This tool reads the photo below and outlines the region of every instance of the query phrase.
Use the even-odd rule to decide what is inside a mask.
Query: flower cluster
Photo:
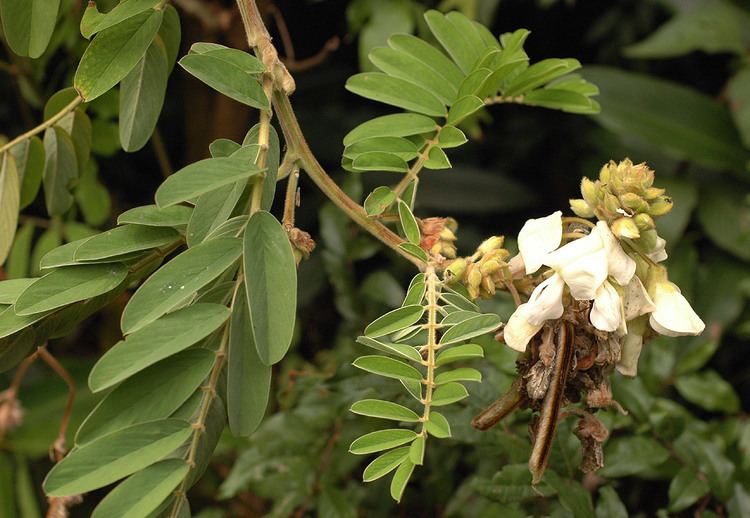
[[[656,333],[673,336],[701,334],[705,326],[676,285],[668,280],[666,268],[660,263],[667,258],[664,240],[657,235],[652,216],[663,214],[665,205],[671,203],[662,190],[652,187],[653,173],[645,164],[634,165],[628,159],[616,165],[611,163],[603,168],[597,183],[585,179],[582,183],[583,200],[570,200],[578,216],[596,216],[599,220],[596,224],[577,218],[563,218],[560,210],[546,217],[527,221],[518,235],[519,255],[514,262],[522,261],[526,275],[536,274],[544,266],[549,267],[539,276],[542,280],[530,294],[528,301],[518,306],[503,330],[504,342],[515,350],[525,351],[528,343],[540,330],[547,321],[560,319],[570,301],[587,301],[590,306],[589,319],[595,330],[611,334],[620,341],[620,357],[616,368],[625,375],[635,375],[639,356],[648,327]]]

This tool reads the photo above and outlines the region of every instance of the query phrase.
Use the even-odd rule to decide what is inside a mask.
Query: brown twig
[[[50,448],[50,456],[55,462],[59,462],[66,455],[65,441],[65,437],[76,394],[76,386],[75,381],[70,374],[46,348],[46,346],[42,346],[37,349],[38,356],[68,385],[68,396],[66,402],[57,437]]]
[[[299,190],[298,186],[299,170],[296,166],[295,168],[289,175],[285,196],[284,209],[282,223],[288,230],[294,227],[295,219],[295,209],[299,204]]]

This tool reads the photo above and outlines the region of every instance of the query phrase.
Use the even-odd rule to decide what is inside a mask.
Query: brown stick
[[[480,431],[485,431],[496,425],[500,421],[518,408],[521,404],[527,400],[527,396],[522,392],[523,380],[521,377],[517,377],[513,382],[507,392],[471,420],[471,426]]]
[[[532,476],[532,484],[536,485],[541,481],[548,462],[553,440],[554,440],[558,418],[573,354],[573,333],[571,323],[563,322],[559,329],[557,337],[557,351],[554,368],[550,385],[542,403],[534,444],[528,465]]]
[[[68,395],[57,437],[50,448],[50,456],[55,462],[59,462],[66,455],[65,438],[76,394],[76,385],[75,381],[70,374],[46,348],[46,345],[38,348],[37,352],[39,356],[68,386]]]

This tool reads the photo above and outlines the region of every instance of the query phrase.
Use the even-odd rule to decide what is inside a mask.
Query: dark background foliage
[[[533,60],[572,56],[584,63],[583,75],[602,88],[602,115],[590,117],[513,105],[494,107],[476,130],[474,141],[451,155],[453,170],[424,172],[416,216],[453,216],[459,220],[459,251],[469,252],[488,234],[506,234],[511,240],[525,219],[567,207],[582,175],[594,176],[608,159],[646,161],[657,170],[657,183],[671,188],[678,207],[666,222],[670,245],[670,272],[709,325],[705,335],[696,339],[658,340],[646,346],[637,380],[615,379],[615,396],[630,413],[627,417],[608,411],[601,417],[611,430],[602,473],[584,478],[576,469],[580,449],[567,420],[562,422],[546,482],[536,492],[529,487],[525,467],[529,450],[526,413],[520,413],[484,435],[469,428],[469,419],[511,383],[514,355],[498,344],[486,343],[491,354],[482,369],[486,379],[466,403],[449,413],[455,439],[431,445],[424,468],[419,468],[400,508],[391,502],[384,481],[365,486],[360,481],[362,461],[346,452],[350,440],[374,425],[346,411],[351,402],[375,391],[384,399],[396,392],[394,385],[355,373],[350,363],[358,353],[354,338],[370,320],[398,303],[413,271],[348,221],[303,177],[297,225],[311,233],[319,245],[312,258],[301,266],[299,323],[293,353],[276,369],[269,417],[249,442],[226,436],[206,477],[193,489],[193,511],[201,516],[524,516],[528,514],[561,516],[750,515],[750,422],[750,365],[747,361],[750,314],[746,304],[750,271],[750,211],[746,198],[750,173],[706,166],[706,160],[674,144],[670,137],[670,95],[660,99],[650,116],[612,122],[607,88],[620,80],[610,69],[587,77],[587,65],[603,65],[668,80],[717,100],[723,110],[740,110],[737,99],[726,94],[729,79],[747,67],[747,55],[696,51],[663,59],[626,58],[623,49],[649,36],[693,2],[622,0],[412,2],[408,0],[286,1],[275,2],[294,43],[297,90],[292,101],[306,136],[323,166],[356,198],[394,176],[357,176],[339,170],[343,135],[360,122],[388,111],[343,89],[345,80],[361,68],[359,41],[362,31],[389,31],[376,23],[385,11],[415,22],[425,7],[457,7],[477,16],[497,34],[523,27],[533,31],[525,48]],[[257,115],[202,85],[178,67],[172,75],[159,126],[164,149],[158,157],[159,142],[131,155],[118,150],[115,93],[93,102],[94,153],[103,190],[87,196],[91,214],[78,217],[88,227],[107,228],[128,207],[149,203],[164,174],[158,163],[166,157],[175,169],[208,155],[208,144],[219,136],[239,140]],[[50,464],[45,455],[64,401],[64,386],[36,365],[26,378],[20,397],[26,411],[24,424],[0,443],[0,516],[34,516],[43,500],[38,487]],[[84,46],[72,22],[56,48],[36,64],[18,60],[5,48],[0,76],[0,129],[10,138],[37,123],[45,99],[68,84]],[[74,426],[96,401],[85,387],[85,378],[95,359],[118,339],[118,321],[124,298],[51,347],[80,381]],[[181,11],[184,52],[193,41],[213,41],[240,48],[247,46],[233,2],[184,2],[203,5],[207,19]],[[60,227],[72,233],[70,223],[47,220],[43,200],[36,200],[21,220],[36,225],[30,256],[38,258]],[[648,95],[662,95],[644,84],[619,102],[632,105],[634,113]],[[339,38],[339,47],[310,67],[330,38]],[[100,496],[95,492],[72,515],[85,517]],[[501,298],[486,307],[507,313],[508,301]],[[268,20],[277,44],[283,39],[278,24]],[[645,138],[653,125],[661,129],[662,139]],[[711,121],[694,120],[692,129],[700,133]],[[72,17],[79,12],[77,2],[64,2]],[[28,272],[29,251],[17,258]],[[675,109],[690,114],[695,107],[685,103]],[[13,372],[0,375],[0,386],[6,385]]]

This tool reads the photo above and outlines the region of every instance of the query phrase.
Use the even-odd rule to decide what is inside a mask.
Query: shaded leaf
[[[56,464],[48,474],[43,484],[44,491],[50,496],[64,496],[84,493],[107,485],[144,468],[171,453],[191,435],[190,424],[181,420],[167,419],[135,425],[105,436],[68,454],[63,460]]]
[[[60,0],[0,0],[0,16],[2,20],[3,34],[13,52],[21,56],[26,56],[37,59],[46,50],[54,30],[60,5]]]
[[[209,335],[221,326],[229,318],[230,312],[226,307],[217,304],[197,303],[169,314],[153,322],[134,332],[107,351],[92,368],[89,377],[89,386],[93,392],[98,392],[114,385],[158,362],[191,346]]]

